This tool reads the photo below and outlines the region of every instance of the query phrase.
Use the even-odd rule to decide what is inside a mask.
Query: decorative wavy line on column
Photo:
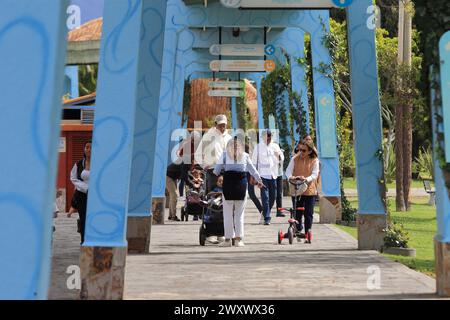
[[[154,44],[159,44],[158,39],[158,38],[162,37],[165,26],[164,21],[166,20],[165,19],[157,9],[153,8],[148,8],[144,10],[143,15],[144,16],[151,12],[155,14],[157,18],[159,18],[160,22],[159,27],[160,25],[160,29],[156,32],[152,31],[156,35],[154,37],[150,39],[149,47],[148,49],[153,60],[158,67],[162,67],[162,65],[161,58],[158,58],[154,51],[155,50],[154,46],[156,45]],[[153,20],[152,22],[152,27],[153,25]]]
[[[26,295],[18,295],[25,299],[36,299],[35,292],[37,285],[40,272],[40,267],[41,265],[39,261],[43,246],[42,237],[39,236],[39,232],[43,229],[42,213],[36,210],[36,205],[31,202],[27,197],[16,193],[0,193],[0,206],[2,205],[11,204],[23,209],[35,230],[34,238],[26,244],[35,248],[31,251],[35,253],[35,257],[30,262],[30,257],[25,255],[15,255],[16,260],[19,256],[24,259],[23,263],[35,268],[30,275],[27,289],[25,289]],[[8,239],[10,240],[2,243],[2,253],[9,252],[5,248],[12,239]],[[21,235],[23,236],[32,237],[32,234]],[[8,214],[6,212],[2,212],[3,217]],[[19,229],[16,234],[21,234]],[[20,262],[19,265],[23,265]],[[24,278],[26,275],[22,275]]]
[[[157,124],[157,120],[153,114],[148,110],[148,103],[145,102],[154,98],[154,95],[152,95],[149,88],[147,83],[146,76],[143,76],[139,82],[138,81],[138,86],[143,86],[145,90],[145,95],[141,96],[143,97],[138,97],[138,109],[147,116],[148,116],[148,126],[144,129],[134,134],[134,139],[139,138],[154,130]]]
[[[140,168],[145,168],[145,170],[140,173],[141,177],[134,191],[136,194],[140,194],[139,190],[147,190],[146,194],[142,194],[141,200],[135,204],[129,203],[129,212],[135,212],[139,208],[145,204],[145,202],[149,202],[151,197],[152,181],[150,180],[145,181],[148,175],[147,174],[151,168],[150,166],[151,160],[146,152],[139,152],[133,156],[133,163],[138,162],[141,158],[144,164],[143,166],[136,166]]]
[[[126,25],[131,21],[133,17],[137,12],[140,4],[140,0],[135,0],[133,5],[133,0],[127,0],[128,4],[127,13],[126,11],[125,15],[122,20],[113,30],[108,36],[106,40],[105,47],[105,51],[102,55],[105,68],[107,71],[113,74],[121,73],[131,67],[135,61],[135,57],[128,62],[117,67],[116,65],[119,65],[118,61],[117,52],[118,42]],[[108,61],[108,54],[106,53],[110,53],[112,55],[114,62]]]
[[[22,17],[6,25],[0,32],[0,43],[5,35],[15,28],[22,26],[27,27],[37,34],[37,35],[42,41],[42,61],[40,79],[38,87],[32,108],[31,117],[31,128],[33,143],[33,147],[35,150],[40,164],[45,167],[48,165],[48,158],[44,153],[44,148],[40,139],[41,135],[39,133],[39,113],[41,106],[44,87],[47,83],[46,79],[49,66],[49,41],[48,34],[43,24],[37,20],[30,17]]]
[[[123,210],[123,206],[119,204],[115,204],[107,199],[106,198],[103,193],[103,189],[101,187],[103,178],[106,174],[105,173],[106,170],[110,165],[119,155],[123,150],[126,144],[128,137],[129,133],[129,129],[125,121],[118,117],[111,116],[103,119],[98,119],[95,124],[95,130],[99,133],[104,125],[110,125],[115,122],[121,127],[121,135],[119,135],[120,138],[115,149],[111,153],[111,155],[107,158],[105,162],[98,172],[96,191],[98,195],[98,199],[101,201],[103,206],[119,211]],[[94,134],[94,147],[100,143],[95,140],[96,136]],[[112,141],[105,141],[108,143],[112,143]]]

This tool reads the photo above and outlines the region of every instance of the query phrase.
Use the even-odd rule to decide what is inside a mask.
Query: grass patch
[[[348,177],[344,178],[344,189],[357,189],[356,182],[356,178],[354,178]],[[413,180],[411,186],[411,188],[423,188],[423,184],[422,180]],[[395,190],[396,186],[396,184],[394,180],[393,182],[389,183],[386,185],[389,190]]]
[[[437,229],[436,214],[436,207],[427,205],[428,198],[413,198],[411,211],[407,212],[399,212],[395,211],[395,198],[390,198],[389,204],[391,212],[391,216],[394,221],[402,223],[410,236],[409,246],[416,249],[416,256],[415,258],[384,254],[385,256],[393,260],[404,264],[412,269],[416,270],[431,276],[435,277],[434,237]],[[353,227],[343,226],[336,226],[356,238],[357,236],[357,229]],[[356,200],[350,199],[351,204],[356,206]]]

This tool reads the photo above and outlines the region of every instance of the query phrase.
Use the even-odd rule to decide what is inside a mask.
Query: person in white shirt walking
[[[204,135],[197,148],[194,155],[194,162],[200,165],[206,172],[205,190],[206,194],[212,191],[217,185],[217,177],[213,172],[216,165],[222,157],[228,143],[232,138],[227,129],[227,117],[224,115],[217,115],[215,119],[215,127],[210,128]],[[209,236],[206,240],[210,243],[216,244],[226,239],[223,237]]]
[[[227,117],[224,115],[217,115],[215,119],[215,126],[207,131],[198,146],[195,153],[195,162],[201,165],[206,172],[206,193],[208,193],[216,187],[217,177],[213,172],[214,168],[218,161],[222,156],[227,144],[232,138],[227,129]]]
[[[263,208],[264,225],[269,225],[271,220],[271,211],[276,199],[276,182],[278,175],[280,161],[284,162],[284,156],[278,144],[272,141],[272,132],[269,130],[265,130],[262,135],[262,140],[256,147],[253,152],[252,159],[253,163],[255,163],[263,182],[265,188],[261,189],[261,197]]]

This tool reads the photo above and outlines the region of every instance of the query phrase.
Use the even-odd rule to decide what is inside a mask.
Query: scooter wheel
[[[284,237],[283,231],[281,230],[280,230],[277,236],[278,240],[278,244],[281,244]]]
[[[289,227],[288,230],[288,234],[289,244],[293,245],[291,244],[293,244],[294,236],[294,232],[292,227]]]
[[[206,232],[203,227],[204,226],[200,226],[199,235],[199,242],[201,246],[205,246],[206,240]]]

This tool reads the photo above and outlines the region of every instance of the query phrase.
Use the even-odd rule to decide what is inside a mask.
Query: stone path
[[[341,299],[382,299],[435,298],[435,283],[434,279],[410,269],[401,264],[393,262],[374,251],[358,251],[356,240],[334,226],[314,224],[313,244],[296,243],[290,246],[286,240],[281,246],[277,244],[276,235],[279,229],[286,229],[286,218],[275,218],[270,226],[259,225],[257,213],[250,201],[246,214],[246,230],[245,247],[220,248],[215,245],[199,246],[198,241],[199,221],[179,222],[168,222],[164,225],[152,226],[151,254],[145,255],[129,255],[127,259],[125,293],[125,299]],[[78,290],[67,290],[66,281],[68,276],[65,272],[67,266],[78,262],[78,234],[74,233],[76,220],[63,217],[56,220],[57,229],[55,235],[51,299],[76,299]],[[380,270],[380,289],[369,289],[367,283],[377,285],[371,279],[372,270]]]

